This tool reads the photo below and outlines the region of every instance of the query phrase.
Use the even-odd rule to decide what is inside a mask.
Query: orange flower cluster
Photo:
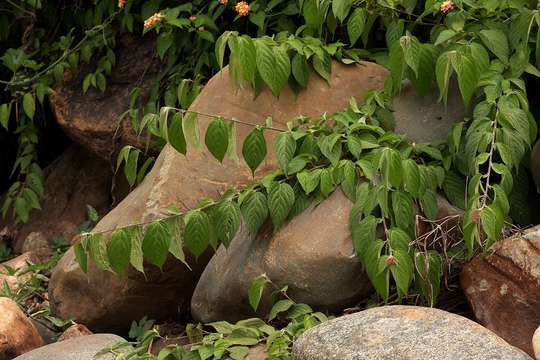
[[[144,21],[144,28],[148,28],[153,26],[161,21],[164,16],[160,13],[156,13]]]
[[[228,4],[228,0],[218,0],[219,4],[223,5],[227,5]]]
[[[126,0],[118,0],[118,6],[121,10],[122,9],[125,7]]]
[[[445,13],[445,14],[451,11],[455,8],[455,4],[451,0],[447,0],[442,3],[440,8],[441,12]]]
[[[234,9],[235,9],[239,16],[246,16],[249,14],[250,8],[249,4],[245,1],[241,1],[237,3]]]

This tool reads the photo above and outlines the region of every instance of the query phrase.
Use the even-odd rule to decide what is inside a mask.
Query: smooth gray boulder
[[[307,331],[294,343],[292,355],[293,360],[329,360],[333,359],[346,360],[498,360],[532,360],[527,354],[509,344],[489,330],[474,322],[461,316],[436,309],[411,306],[384,306],[330,320]]]
[[[222,320],[235,321],[255,315],[248,302],[248,291],[254,278],[264,273],[279,287],[288,286],[287,294],[297,302],[307,304],[318,310],[338,313],[347,308],[355,305],[372,294],[371,284],[359,260],[354,254],[354,249],[349,226],[349,214],[353,205],[339,187],[330,197],[318,204],[313,204],[280,228],[277,232],[273,233],[270,224],[262,228],[256,236],[251,236],[243,231],[235,237],[228,249],[220,247],[204,271],[198,283],[192,298],[191,307],[192,315],[197,321],[210,322]],[[438,197],[439,212],[436,219],[462,214],[460,210],[453,207],[443,197]],[[269,310],[270,294],[274,289],[269,285],[269,291],[264,292],[258,315],[265,316]]]
[[[125,339],[113,334],[94,334],[75,338],[47,345],[26,353],[14,359],[15,360],[102,360],[111,360],[115,357],[111,354],[95,357],[98,352],[105,348],[113,345]]]

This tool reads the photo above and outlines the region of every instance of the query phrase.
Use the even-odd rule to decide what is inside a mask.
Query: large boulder
[[[18,306],[15,302],[8,298],[0,297],[0,360],[10,360],[19,355],[44,345],[44,342],[35,327],[22,310]]]
[[[532,360],[528,355],[510,345],[490,331],[466,318],[437,309],[409,306],[383,306],[348,315],[325,322],[305,332],[293,345],[292,359],[297,360],[317,360],[340,359],[371,360],[388,360],[392,359],[409,360],[425,359],[436,360],[453,360],[457,359],[480,360]]]
[[[24,354],[14,359],[17,360],[45,360],[49,359],[60,360],[112,360],[117,357],[112,353],[105,354],[98,357],[94,356],[103,349],[109,348],[117,343],[124,341],[121,337],[111,334],[97,334],[78,337],[63,341],[47,345]]]
[[[220,247],[204,271],[194,293],[191,304],[192,315],[197,321],[208,322],[223,320],[235,321],[253,315],[248,299],[248,290],[253,280],[261,274],[265,274],[279,287],[288,286],[287,294],[297,302],[304,303],[323,311],[338,312],[359,302],[372,293],[371,284],[359,260],[355,255],[349,225],[349,214],[354,204],[338,188],[330,197],[321,203],[312,205],[273,234],[270,224],[261,230],[257,236],[251,236],[244,230],[234,239],[228,249]],[[460,215],[460,211],[450,206],[445,199],[439,197],[440,216]],[[270,291],[264,294],[258,315],[264,316],[269,310]]]
[[[79,227],[87,218],[87,205],[94,207],[100,214],[104,214],[110,209],[111,201],[111,186],[113,175],[109,163],[89,153],[80,146],[72,145],[68,150],[44,170],[44,196],[41,202],[41,210],[32,211],[28,222],[24,224],[16,224],[10,219],[3,220],[6,230],[14,236],[13,246],[16,252],[21,252],[23,248],[27,251],[33,251],[37,238],[44,239],[50,243],[54,240],[60,238],[69,240],[79,232]],[[40,239],[39,247],[46,246]],[[26,247],[25,241],[30,242]]]
[[[138,137],[132,128],[128,116],[121,121],[121,115],[129,108],[130,98],[130,93],[136,86],[141,89],[143,104],[147,99],[149,89],[157,80],[160,64],[156,55],[155,46],[155,39],[150,36],[141,39],[126,36],[120,39],[115,49],[116,59],[116,66],[107,81],[107,87],[104,93],[92,88],[84,95],[82,88],[82,83],[85,76],[88,72],[93,70],[90,65],[82,66],[80,71],[62,87],[54,91],[50,98],[51,105],[58,124],[71,139],[96,155],[104,159],[110,159],[116,151],[125,145],[144,147],[145,137]]]
[[[63,319],[73,317],[93,330],[125,328],[135,319],[146,315],[159,321],[189,309],[189,302],[198,279],[210,257],[204,256],[195,261],[188,258],[192,271],[179,262],[171,260],[166,263],[163,272],[149,267],[145,277],[131,270],[123,277],[99,270],[92,263],[87,274],[82,271],[75,260],[74,252],[71,248],[62,259],[52,274],[49,291],[51,307],[55,314]],[[347,66],[335,63],[333,67],[332,79],[329,84],[314,75],[310,80],[309,87],[296,97],[288,88],[277,99],[266,89],[255,99],[250,89],[237,89],[230,80],[226,69],[212,78],[191,107],[192,111],[238,119],[251,124],[264,124],[267,115],[273,117],[273,126],[284,128],[287,121],[300,115],[312,116],[338,111],[346,108],[350,95],[362,99],[370,88],[382,88],[387,71],[378,65],[367,63],[356,66]],[[250,172],[244,164],[229,160],[221,164],[206,151],[189,150],[187,157],[179,154],[171,146],[165,146],[154,166],[141,185],[137,188],[96,225],[95,231],[105,231],[132,224],[150,221],[163,217],[166,209],[174,205],[183,211],[192,208],[204,197],[216,197],[229,187],[245,185],[251,178]],[[252,127],[248,126],[237,126],[237,142],[241,143]],[[261,174],[275,167],[274,161],[268,160],[257,174]],[[211,119],[204,116],[199,117],[201,133]],[[273,135],[267,132],[268,140]]]
[[[511,344],[522,349],[532,355],[534,354],[531,341],[534,333],[540,323],[540,225],[498,242],[494,245],[487,256],[478,256],[464,266],[461,276],[461,285],[470,304],[475,316],[479,322],[500,336]]]

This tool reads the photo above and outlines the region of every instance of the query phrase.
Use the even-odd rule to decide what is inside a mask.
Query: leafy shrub
[[[444,262],[436,246],[427,250],[417,245],[413,207],[418,207],[431,220],[437,212],[436,193],[443,190],[453,203],[464,208],[463,241],[455,251],[470,257],[479,249],[486,250],[498,239],[517,208],[525,208],[526,189],[518,179],[538,130],[526,94],[526,76],[539,76],[537,48],[540,18],[535,0],[515,0],[507,2],[464,0],[449,1],[379,0],[258,0],[248,3],[232,1],[192,1],[179,5],[163,1],[129,1],[117,3],[103,0],[85,9],[75,31],[51,44],[40,42],[35,56],[22,49],[8,49],[2,59],[14,78],[5,82],[13,98],[1,107],[0,123],[9,125],[15,117],[22,147],[15,169],[20,178],[8,192],[4,213],[13,205],[19,220],[26,220],[29,209],[39,207],[38,198],[42,191],[40,170],[36,163],[34,114],[52,85],[61,82],[64,69],[75,70],[79,60],[90,62],[90,54],[95,51],[96,69],[83,80],[84,91],[93,87],[105,91],[105,82],[114,65],[114,42],[122,30],[155,34],[158,55],[166,65],[146,104],[140,104],[138,90],[133,89],[131,107],[126,111],[139,134],[145,131],[185,154],[187,143],[198,144],[197,117],[207,115],[185,111],[205,80],[228,61],[232,78],[241,86],[251,86],[256,93],[266,85],[277,97],[286,85],[299,92],[307,83],[310,68],[327,80],[330,76],[332,58],[350,64],[365,59],[379,62],[391,70],[384,91],[373,91],[361,106],[352,101],[348,110],[330,116],[291,122],[287,131],[281,131],[274,145],[281,169],[241,189],[231,189],[219,200],[203,202],[199,208],[152,223],[115,230],[107,241],[107,233],[89,234],[75,248],[81,267],[86,268],[88,255],[104,270],[124,271],[130,265],[143,272],[143,259],[161,268],[169,252],[184,262],[184,247],[197,257],[209,247],[228,246],[243,220],[254,234],[268,218],[276,229],[313,201],[322,201],[339,186],[355,204],[349,220],[355,249],[377,291],[385,301],[394,290],[401,299],[409,293],[411,286],[432,306],[436,301]],[[410,80],[419,94],[427,93],[433,83],[438,85],[441,101],[446,102],[449,84],[455,77],[464,103],[473,110],[468,118],[458,120],[444,144],[413,144],[394,132],[389,124],[392,97],[400,91],[404,79]],[[225,156],[236,156],[233,119],[214,118],[204,137],[207,149],[221,162]],[[242,156],[253,173],[268,153],[263,132],[274,131],[269,121],[254,128],[243,144]],[[140,181],[152,163],[151,159],[139,167],[140,149],[128,148],[121,150],[119,160],[131,186]],[[41,5],[33,2],[23,5],[36,12]]]

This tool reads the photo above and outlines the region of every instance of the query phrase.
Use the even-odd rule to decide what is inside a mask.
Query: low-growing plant
[[[287,360],[291,358],[291,350],[293,341],[305,331],[329,319],[322,312],[314,312],[309,305],[296,303],[286,295],[286,289],[279,289],[276,293],[287,297],[281,300],[277,297],[266,320],[255,318],[241,320],[233,324],[226,321],[220,321],[207,324],[187,324],[183,339],[187,345],[170,345],[161,349],[157,355],[153,355],[152,348],[155,342],[161,338],[159,326],[152,327],[153,322],[149,321],[145,317],[137,325],[135,321],[131,328],[138,337],[134,342],[122,341],[112,345],[100,351],[96,356],[108,354],[114,354],[115,360],[189,360],[224,359],[243,360],[248,354],[252,346],[264,346],[270,360]],[[253,305],[258,304],[261,298],[263,288],[267,283],[275,286],[267,276],[263,274],[254,280],[249,292],[250,301]],[[255,311],[258,306],[253,306]]]

